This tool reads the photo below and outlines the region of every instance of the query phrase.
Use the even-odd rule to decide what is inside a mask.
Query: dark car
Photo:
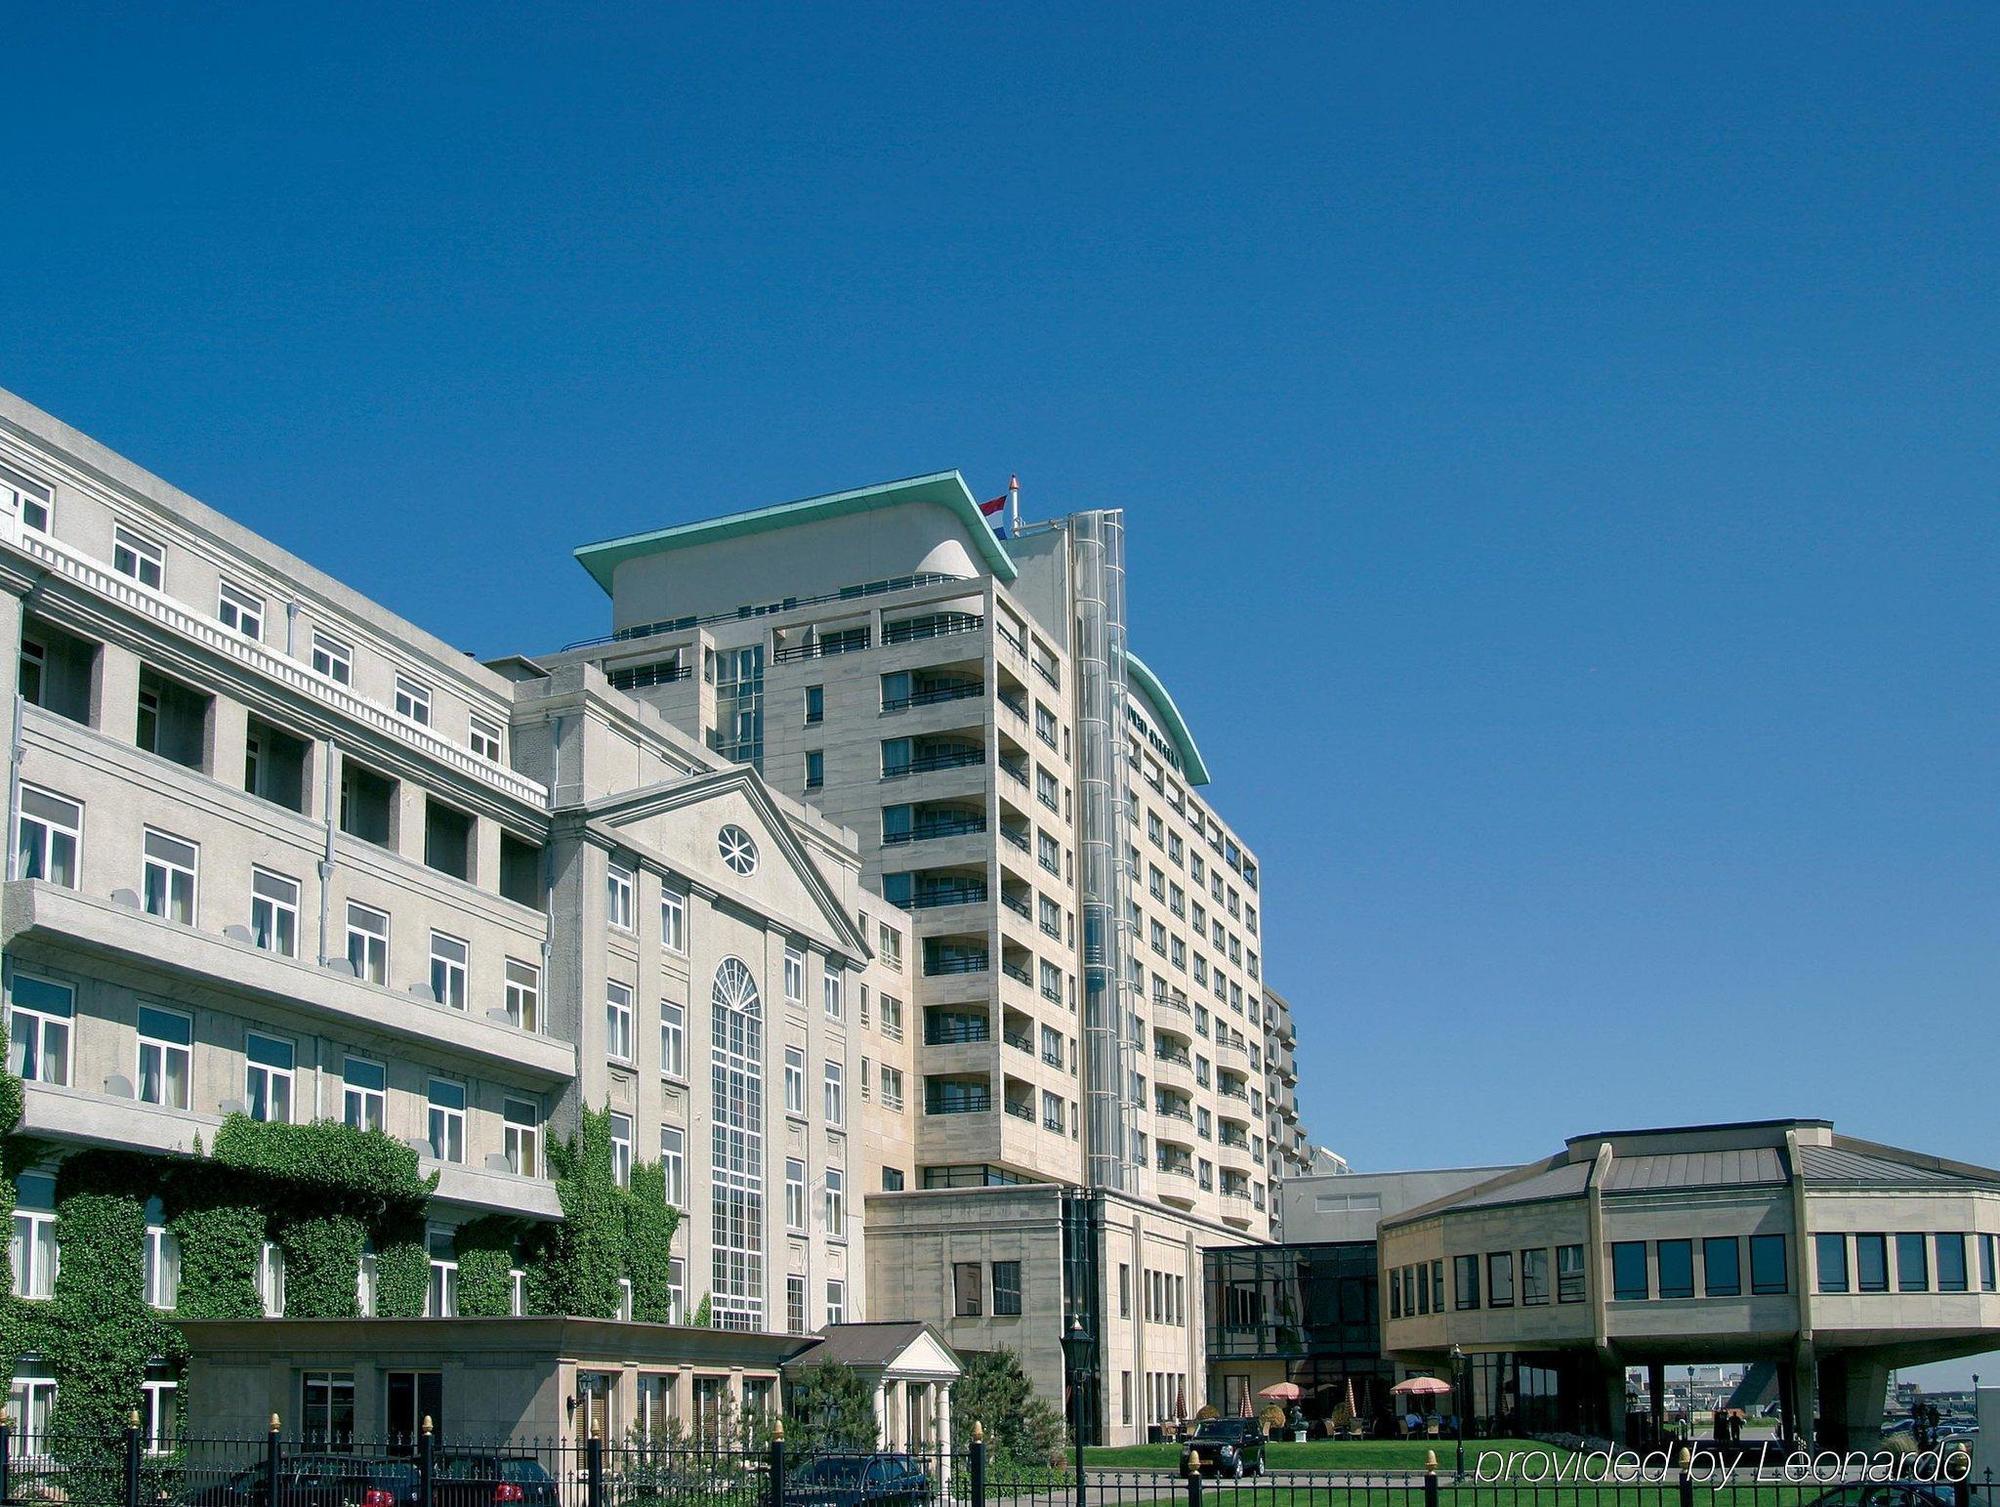
[[[350,1455],[329,1454],[292,1456],[281,1461],[277,1477],[278,1497],[275,1507],[415,1507],[419,1497],[419,1477],[415,1462]],[[186,1507],[271,1507],[266,1469],[262,1463],[238,1471],[217,1484],[190,1490],[182,1499]]]
[[[1907,1482],[1858,1483],[1837,1487],[1814,1499],[1807,1507],[1954,1507],[1955,1495],[1953,1487],[1945,1483]]]
[[[788,1507],[926,1507],[933,1494],[933,1482],[922,1463],[907,1454],[875,1453],[846,1455],[824,1455],[811,1460],[788,1477],[785,1494]]]
[[[1191,1436],[1182,1442],[1181,1475],[1213,1474],[1235,1478],[1261,1475],[1264,1469],[1266,1439],[1260,1424],[1254,1419],[1219,1418],[1201,1421]]]
[[[520,1504],[524,1507],[558,1507],[557,1485],[539,1459],[531,1455],[438,1451],[433,1460],[432,1507],[495,1507],[499,1504]]]

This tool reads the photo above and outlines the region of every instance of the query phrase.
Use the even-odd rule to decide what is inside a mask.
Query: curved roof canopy
[[[1183,774],[1190,784],[1198,786],[1210,783],[1210,774],[1184,718],[1156,674],[1137,656],[1127,649],[1125,657],[1130,679],[1151,704],[1164,733],[1180,757]]]
[[[604,590],[611,592],[615,568],[628,559],[911,503],[928,503],[944,508],[963,525],[988,568],[1004,583],[1017,578],[1016,565],[981,513],[961,474],[955,469],[770,506],[579,546],[573,554]]]

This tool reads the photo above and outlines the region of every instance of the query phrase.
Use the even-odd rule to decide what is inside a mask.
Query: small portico
[[[819,1342],[786,1361],[787,1372],[828,1363],[856,1371],[871,1387],[881,1450],[950,1456],[952,1448],[951,1387],[963,1370],[954,1352],[928,1322],[906,1321],[829,1325]]]

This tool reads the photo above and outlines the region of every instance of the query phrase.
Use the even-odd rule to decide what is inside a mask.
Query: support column
[[[1791,1361],[1785,1360],[1776,1364],[1781,1414],[1781,1431],[1788,1442],[1798,1441],[1795,1368]]]
[[[1870,1359],[1863,1353],[1845,1353],[1838,1357],[1839,1382],[1837,1386],[1832,1375],[1828,1376],[1823,1410],[1830,1425],[1838,1421],[1846,1430],[1845,1448],[1874,1451],[1881,1446],[1882,1403],[1887,1391],[1891,1368],[1886,1362]]]
[[[136,743],[137,721],[137,699],[141,662],[138,656],[121,645],[105,642],[98,647],[92,697],[92,725],[112,739],[128,745]]]
[[[423,864],[425,857],[425,830],[426,794],[424,790],[399,777],[395,783],[392,811],[392,841],[395,851],[415,864]]]
[[[1647,1365],[1650,1422],[1653,1443],[1657,1444],[1664,1439],[1665,1407],[1665,1396],[1664,1363],[1652,1362]]]
[[[1800,1433],[1808,1448],[1815,1448],[1818,1429],[1817,1408],[1817,1383],[1816,1364],[1811,1346],[1802,1344],[1799,1348],[1799,1358],[1795,1364],[1796,1407]]]
[[[248,733],[248,712],[245,706],[224,694],[211,697],[204,757],[205,768],[212,777],[232,788],[243,788],[245,775],[245,756]]]

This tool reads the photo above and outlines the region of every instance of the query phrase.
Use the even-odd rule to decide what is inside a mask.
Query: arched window
[[[728,957],[718,967],[712,987],[712,1233],[712,1315],[717,1328],[754,1331],[764,1328],[762,1031],[760,994],[750,969],[740,958]]]

